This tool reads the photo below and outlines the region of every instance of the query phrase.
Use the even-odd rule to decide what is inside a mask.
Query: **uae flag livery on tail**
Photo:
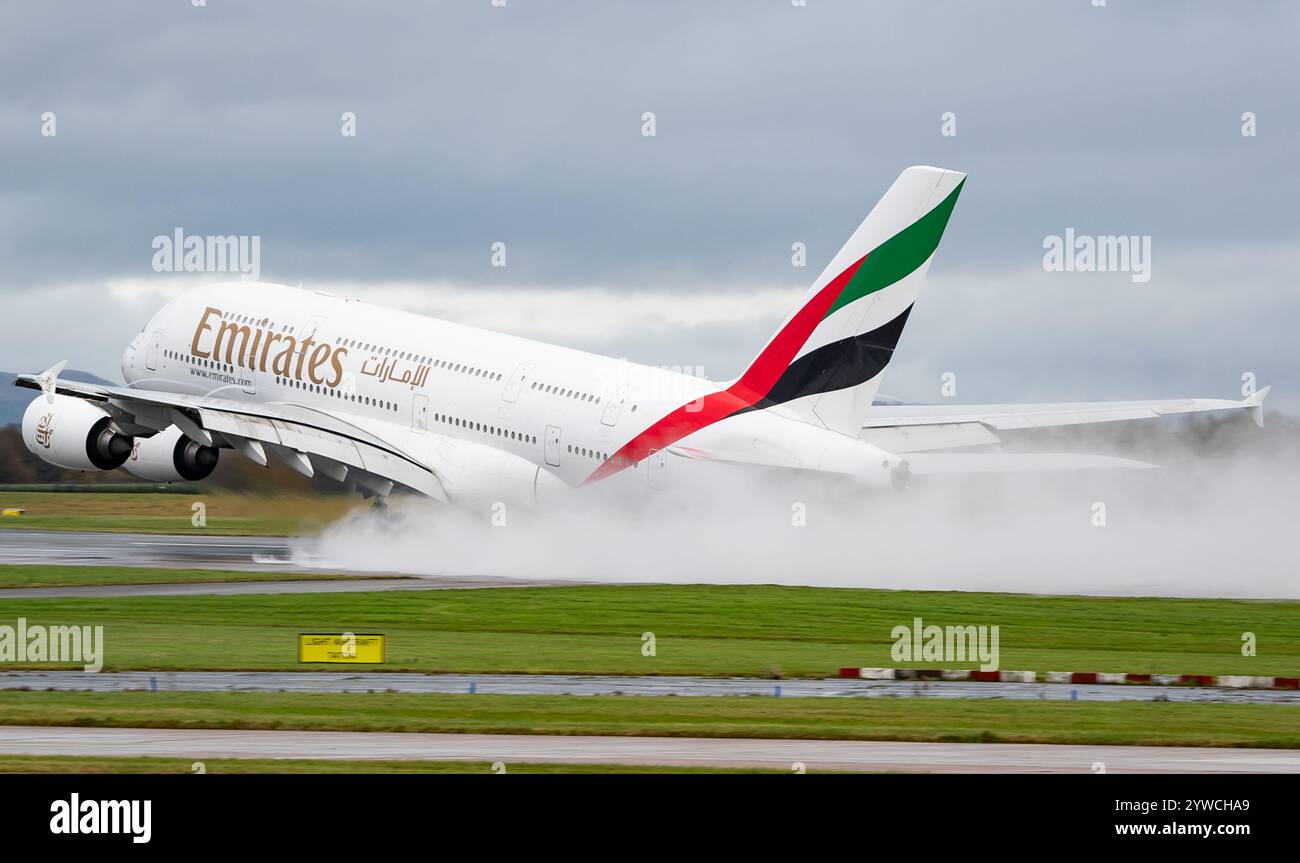
[[[741,376],[698,402],[676,408],[639,434],[588,479],[597,480],[678,441],[701,428],[741,412],[768,409],[856,438],[904,327],[965,180],[965,173],[921,166],[905,169],[829,264],[795,310]]]

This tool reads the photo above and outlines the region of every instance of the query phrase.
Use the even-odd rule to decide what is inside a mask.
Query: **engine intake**
[[[70,396],[54,395],[51,403],[43,394],[31,402],[24,413],[22,425],[23,440],[28,449],[44,461],[62,468],[77,470],[111,470],[122,466],[132,454],[134,438],[119,433],[112,426],[112,420],[102,408],[88,401]]]

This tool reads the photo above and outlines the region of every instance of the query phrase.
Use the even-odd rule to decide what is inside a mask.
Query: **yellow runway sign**
[[[381,634],[360,634],[352,633],[330,634],[313,633],[299,635],[299,663],[352,663],[379,664],[384,662],[385,636]]]

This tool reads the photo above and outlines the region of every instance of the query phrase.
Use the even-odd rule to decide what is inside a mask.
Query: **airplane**
[[[905,486],[912,476],[952,473],[1150,466],[1140,462],[1084,454],[971,452],[1001,442],[998,432],[1243,409],[1261,426],[1266,386],[1245,400],[1197,399],[1005,405],[917,406],[873,403],[967,176],[958,171],[916,165],[903,171],[742,374],[724,382],[393,310],[318,291],[244,280],[188,290],[166,303],[124,350],[122,387],[59,380],[65,361],[38,375],[20,375],[16,385],[42,390],[25,411],[22,427],[25,446],[47,462],[72,470],[126,470],[150,481],[198,481],[210,475],[226,449],[265,465],[274,457],[307,476],[325,475],[382,504],[395,489],[408,489],[455,506],[485,501],[543,502],[596,485],[665,488],[676,473],[701,462],[839,476],[870,489]]]

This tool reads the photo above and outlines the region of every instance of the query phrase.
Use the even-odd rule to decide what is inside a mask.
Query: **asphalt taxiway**
[[[821,771],[1009,772],[1094,773],[1162,772],[1177,773],[1300,773],[1300,750],[1034,744],[967,744],[788,739],[756,739],[289,731],[42,727],[13,726],[0,728],[0,754],[36,756],[176,757],[192,760],[229,758],[476,761],[510,763],[658,765]]]
[[[865,698],[997,698],[1015,700],[1148,701],[1282,704],[1300,707],[1300,691],[1130,685],[1077,685],[1042,683],[927,682],[846,680],[837,678],[768,680],[755,678],[721,678],[670,676],[622,676],[519,674],[429,674],[406,672],[150,672],[0,671],[0,690],[100,691],[299,692],[524,695],[723,696]]]

